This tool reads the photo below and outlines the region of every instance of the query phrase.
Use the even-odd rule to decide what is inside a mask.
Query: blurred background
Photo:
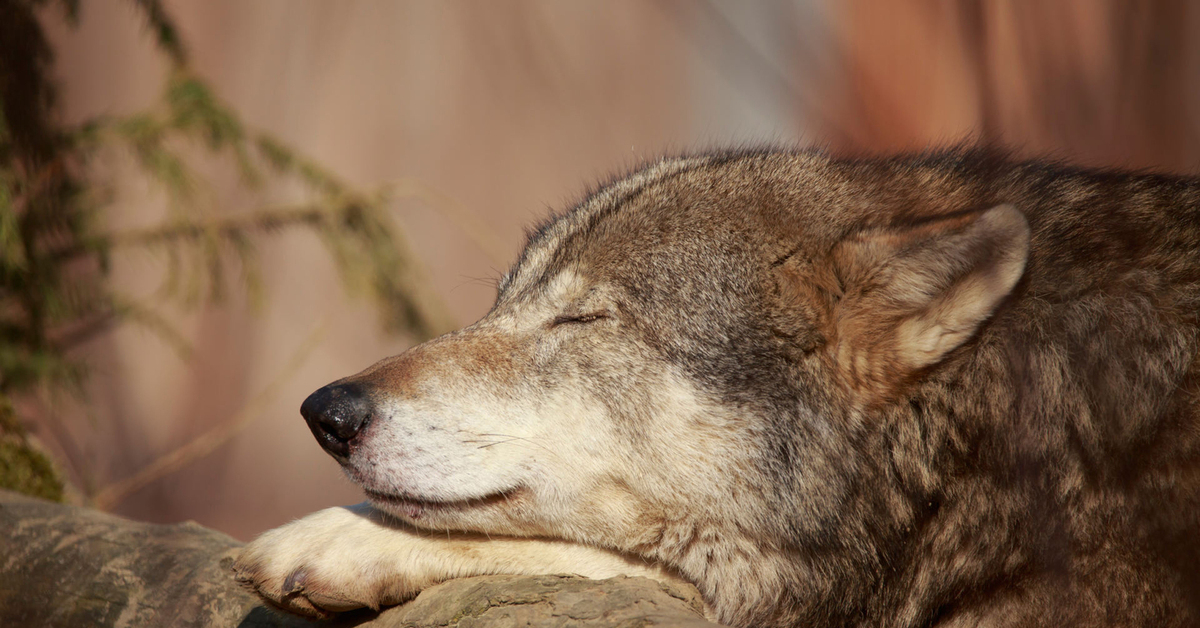
[[[441,331],[472,322],[490,308],[496,280],[521,248],[526,228],[603,178],[665,153],[747,145],[821,145],[836,153],[880,153],[976,141],[1007,145],[1019,155],[1194,174],[1200,161],[1200,8],[1184,1],[957,2],[634,0],[525,1],[237,0],[0,1],[0,92],[9,129],[0,213],[0,259],[11,258],[0,291],[2,394],[8,396],[19,436],[54,461],[67,486],[64,498],[151,522],[194,520],[242,539],[322,507],[361,501],[358,492],[312,438],[297,409],[308,393]],[[41,324],[40,277],[94,297],[50,301],[86,304]],[[18,91],[38,71],[45,77],[46,96]],[[33,216],[54,228],[35,234]]]

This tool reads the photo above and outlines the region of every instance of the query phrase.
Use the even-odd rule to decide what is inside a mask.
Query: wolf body
[[[1200,626],[1200,180],[1015,162],[988,151],[958,150],[887,158],[835,159],[817,152],[733,152],[663,160],[602,187],[534,232],[515,266],[501,281],[495,307],[478,322],[314,392],[301,409],[316,436],[370,498],[363,506],[323,511],[263,535],[243,551],[235,569],[266,601],[294,612],[319,615],[401,602],[429,584],[451,577],[492,573],[636,574],[695,583],[714,617],[732,626]]]

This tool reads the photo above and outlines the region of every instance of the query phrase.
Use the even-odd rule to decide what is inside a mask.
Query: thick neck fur
[[[1066,378],[1070,361],[1090,362],[1087,355],[1070,355],[1034,327],[1026,332],[986,333],[974,358],[959,357],[896,403],[865,419],[879,428],[864,439],[855,482],[871,489],[849,494],[836,546],[803,539],[763,541],[762,530],[744,531],[733,522],[680,522],[666,530],[658,554],[695,581],[726,623],[734,625],[929,626],[994,620],[999,625],[1102,625],[1112,616],[1142,619],[1142,625],[1159,625],[1164,608],[1183,618],[1200,597],[1196,582],[1173,581],[1166,565],[1183,565],[1200,557],[1171,555],[1171,539],[1194,533],[1195,521],[1173,520],[1171,513],[1197,513],[1197,495],[1139,467],[1116,469],[1103,462],[1132,447],[1153,448],[1156,458],[1170,457],[1194,476],[1200,468],[1200,435],[1167,439],[1151,437],[1200,389],[1200,375],[1192,361],[1197,339],[1182,332],[1152,339],[1172,369],[1145,373],[1117,363],[1090,378]],[[1025,617],[1016,614],[1030,597],[1043,598],[1051,612]],[[997,378],[1011,382],[1010,394],[995,395],[996,387],[982,385]],[[1139,386],[1103,388],[1115,378],[1139,378]],[[1149,342],[1144,335],[1118,333],[1107,341]],[[1116,568],[1104,558],[1115,552],[1135,559]],[[1148,483],[1164,483],[1151,501],[1142,493]],[[1040,322],[1058,325],[1084,325],[1083,318]],[[1161,519],[1156,531],[1147,535],[1146,519]],[[1081,406],[1065,399],[1090,399]],[[1024,346],[1040,336],[1041,346]],[[1079,583],[1079,573],[1095,578]],[[1143,391],[1132,396],[1117,390]]]
[[[1200,580],[1178,582],[1169,566],[1200,577],[1200,556],[1181,555],[1174,540],[1195,533],[1200,499],[1193,487],[1200,472],[1200,433],[1185,427],[1200,390],[1197,330],[1186,322],[1193,293],[1187,284],[1171,292],[1131,279],[1123,289],[1059,291],[1051,301],[1052,278],[1034,272],[976,337],[891,402],[857,417],[845,416],[849,479],[834,533],[824,540],[775,521],[778,536],[764,540],[762,526],[745,532],[736,520],[680,523],[666,533],[660,555],[695,582],[732,625],[925,626],[982,623],[986,625],[1102,625],[1112,616],[1137,619],[1144,625],[1163,625],[1163,617],[1186,617],[1200,602]],[[1036,617],[1019,615],[1031,607],[1044,609]],[[1114,553],[1127,557],[1122,565],[1108,560]],[[1113,460],[1138,460],[1138,464],[1114,465]],[[736,598],[722,599],[722,591],[736,592]],[[1034,597],[1044,604],[1022,604]]]
[[[1163,470],[1164,466],[1195,476],[1200,467],[1200,436],[1175,424],[1195,403],[1197,338],[1193,327],[1179,325],[1165,305],[1132,288],[1126,293],[1089,292],[1053,306],[1040,299],[1023,299],[1018,306],[1001,312],[972,347],[967,347],[879,417],[894,477],[911,500],[913,519],[875,602],[903,611],[875,625],[915,626],[1002,617],[1013,625],[1101,625],[1114,616],[1160,626],[1165,608],[1185,617],[1188,598],[1195,609],[1198,585],[1173,581],[1168,564],[1180,562],[1174,548],[1190,546],[1168,541],[1194,529],[1197,497]],[[1043,617],[1017,617],[1014,609],[1055,608]],[[1045,598],[1045,605],[1019,605],[1031,597]],[[1113,465],[1113,460],[1140,460],[1143,464]],[[1147,500],[1147,485],[1162,488]],[[1112,555],[1122,555],[1126,562],[1115,567]]]

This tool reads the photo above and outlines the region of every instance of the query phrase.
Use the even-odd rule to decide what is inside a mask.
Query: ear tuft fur
[[[935,365],[972,336],[1011,292],[1023,274],[1029,250],[1029,227],[1022,213],[1010,205],[1001,205],[982,212],[937,220],[910,227],[872,232],[849,238],[835,247],[830,260],[845,294],[834,307],[832,329],[836,341],[831,343],[835,361],[853,388],[874,396],[890,394],[919,370]]]

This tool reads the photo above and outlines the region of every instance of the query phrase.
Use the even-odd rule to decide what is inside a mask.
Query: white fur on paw
[[[365,607],[374,609],[403,602],[417,591],[406,583],[407,579],[382,563],[372,538],[376,525],[347,508],[331,508],[265,533],[242,550],[233,566],[236,578],[269,604],[286,611],[310,617],[329,617],[335,614]]]

